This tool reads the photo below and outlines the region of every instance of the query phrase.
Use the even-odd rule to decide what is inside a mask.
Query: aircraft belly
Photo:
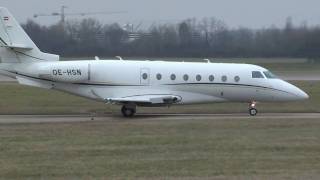
[[[173,90],[174,90],[182,92],[187,92],[195,94],[199,94],[203,96],[209,96],[206,98],[200,100],[207,102],[207,101],[212,102],[234,101],[244,101],[242,102],[250,101],[250,99],[257,97],[256,90],[255,88],[243,86],[232,86],[215,84],[197,85],[189,84],[191,85],[187,85],[179,86],[181,85],[167,87]]]
[[[167,86],[105,86],[85,85],[67,84],[61,83],[55,85],[55,89],[68,92],[74,94],[84,97],[97,100],[101,100],[109,98],[119,98],[132,96],[147,95],[172,95],[181,97],[181,101],[177,104],[190,104],[205,103],[224,102],[228,101],[243,102],[248,102],[253,100],[258,101],[272,101],[276,95],[277,92],[273,92],[267,89],[248,87],[241,87],[214,85],[197,85],[177,86],[171,85]]]
[[[181,97],[181,102],[176,104],[184,104],[203,103],[218,102],[222,102],[227,101],[223,98],[217,97],[210,95],[206,94],[202,94],[198,92],[177,91],[171,89],[158,87],[154,88],[142,86],[138,87],[129,87],[125,86],[121,87],[115,86],[116,87],[110,86],[89,86],[83,85],[65,84],[59,83],[61,84],[56,84],[54,89],[67,92],[78,95],[84,97],[97,100],[103,100],[103,98],[114,98],[134,96],[143,95],[159,95],[157,94],[165,95],[165,94],[178,96]]]

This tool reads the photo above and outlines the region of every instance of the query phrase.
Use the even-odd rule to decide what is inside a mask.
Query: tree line
[[[59,54],[66,57],[88,57],[92,56],[113,57],[115,56],[140,57],[239,57],[243,58],[250,57],[288,57],[316,59],[320,57],[320,26],[308,26],[306,22],[298,26],[293,24],[291,18],[288,18],[285,26],[281,28],[274,26],[258,29],[253,29],[241,27],[237,28],[230,28],[222,21],[215,18],[205,18],[201,20],[193,19],[189,19],[179,23],[154,25],[147,30],[135,32],[130,32],[126,30],[118,24],[102,24],[98,21],[90,18],[79,21],[69,21],[64,24],[59,23],[51,26],[43,26],[31,20],[22,25],[25,30],[43,51]],[[132,38],[131,33],[139,34],[139,36]]]

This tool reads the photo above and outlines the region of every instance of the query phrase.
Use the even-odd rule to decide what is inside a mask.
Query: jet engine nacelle
[[[50,66],[44,67],[46,68],[41,68],[43,73],[39,77],[43,78],[58,82],[75,83],[79,83],[88,82],[89,80],[89,69],[88,65],[80,64],[81,65],[66,63],[65,64],[61,63],[62,64],[54,64]]]

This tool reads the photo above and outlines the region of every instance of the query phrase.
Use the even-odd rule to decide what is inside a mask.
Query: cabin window
[[[143,73],[142,78],[145,80],[149,79],[148,78],[148,74],[147,73]]]
[[[176,75],[174,74],[172,74],[170,78],[172,79],[170,80],[175,80],[176,79]]]
[[[264,78],[264,77],[260,71],[253,71],[252,74],[252,78]]]
[[[268,79],[276,79],[277,78],[274,74],[269,71],[265,71],[264,74]]]
[[[162,75],[161,74],[157,74],[156,78],[158,79],[156,80],[161,80],[162,79]]]
[[[196,78],[197,81],[201,81],[202,78],[201,75],[197,75]]]
[[[215,78],[213,75],[210,75],[209,77],[209,81],[213,82]]]
[[[222,76],[221,80],[224,82],[228,81],[227,80],[227,76]]]
[[[189,77],[186,73],[183,77],[184,81],[188,81]]]
[[[240,77],[239,76],[235,76],[234,80],[236,81],[234,82],[239,82],[240,81]]]

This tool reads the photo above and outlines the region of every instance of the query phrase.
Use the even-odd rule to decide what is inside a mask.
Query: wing
[[[104,98],[93,92],[95,95],[103,99],[108,103],[117,104],[121,104],[134,103],[138,105],[168,105],[178,103],[183,99],[180,96],[168,94],[158,94],[152,95],[144,94],[131,96],[121,97]]]
[[[159,104],[172,104],[177,103],[181,101],[181,97],[173,95],[137,95],[139,96],[134,96],[118,98],[107,98],[106,101],[110,103],[121,103],[121,104],[125,103],[150,104],[154,104],[152,105]]]

